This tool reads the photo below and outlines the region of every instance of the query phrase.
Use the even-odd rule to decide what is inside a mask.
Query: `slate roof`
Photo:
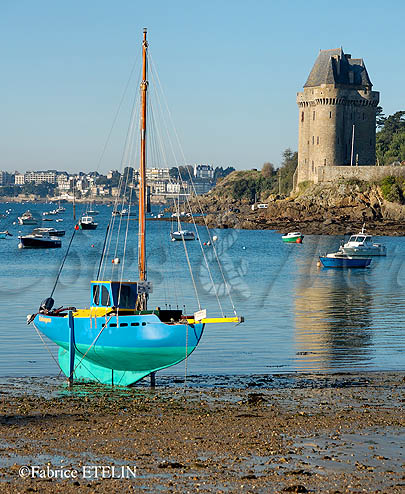
[[[313,87],[325,84],[363,86],[372,87],[372,84],[365,67],[363,59],[351,59],[351,56],[344,53],[341,47],[336,49],[322,50],[321,49],[304,87]]]

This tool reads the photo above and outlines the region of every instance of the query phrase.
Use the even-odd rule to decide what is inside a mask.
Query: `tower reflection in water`
[[[295,301],[295,320],[296,364],[297,370],[344,370],[348,368],[367,366],[367,362],[371,360],[372,348],[372,289],[366,280],[367,270],[355,270],[323,269],[315,274],[311,280],[304,276],[298,278],[296,282]]]

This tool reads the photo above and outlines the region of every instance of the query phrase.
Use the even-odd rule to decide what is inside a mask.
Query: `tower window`
[[[314,136],[312,136],[312,143],[314,146]]]
[[[326,165],[326,157],[324,160],[324,165]]]
[[[315,111],[313,111],[313,120],[315,120]]]
[[[317,136],[317,145],[319,145],[319,136]]]
[[[329,112],[329,118],[333,117],[332,116],[332,112]]]
[[[301,115],[301,122],[304,122],[304,113],[302,110]]]

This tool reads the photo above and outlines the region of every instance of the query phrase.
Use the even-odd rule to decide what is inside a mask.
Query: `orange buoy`
[[[300,236],[298,239],[297,237],[296,243],[302,243],[302,239]]]

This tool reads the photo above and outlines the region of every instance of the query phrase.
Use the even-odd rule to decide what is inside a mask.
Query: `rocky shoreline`
[[[262,203],[266,206],[259,209],[257,203],[253,205],[245,201],[236,201],[219,189],[202,197],[196,198],[192,201],[192,210],[204,213],[204,217],[196,218],[196,222],[200,224],[206,223],[210,228],[265,229],[273,229],[281,232],[300,231],[304,234],[345,235],[357,233],[365,223],[368,233],[375,235],[400,236],[405,235],[405,205],[385,200],[379,187],[370,184],[362,185],[347,183],[339,184],[321,184],[311,187],[306,191],[298,196],[281,199],[270,197]]]
[[[371,372],[365,373],[262,375],[239,377],[191,378],[185,389],[182,380],[166,381],[165,386],[151,389],[144,383],[130,389],[78,385],[70,392],[61,382],[41,385],[40,379],[29,382],[31,390],[27,395],[22,386],[17,389],[11,382],[1,384],[0,419],[2,449],[0,463],[1,491],[5,493],[39,492],[44,493],[65,492],[117,493],[126,492],[218,493],[222,492],[271,493],[403,493],[405,489],[405,418],[403,412],[405,396],[405,372]],[[94,466],[105,466],[104,470],[95,475]],[[72,478],[66,478],[67,472],[77,472]],[[131,475],[136,466],[136,476]]]

